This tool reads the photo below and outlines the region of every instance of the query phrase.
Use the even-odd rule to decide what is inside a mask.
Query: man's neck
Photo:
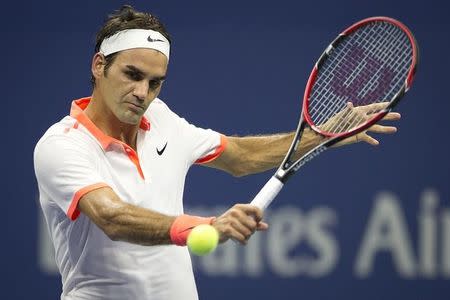
[[[92,97],[90,102],[84,111],[91,121],[104,133],[114,138],[127,144],[136,150],[136,143],[137,135],[139,124],[134,125],[121,122],[107,107],[103,105],[103,101],[97,100],[95,92]]]

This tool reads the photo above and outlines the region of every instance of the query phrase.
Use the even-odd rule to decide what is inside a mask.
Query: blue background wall
[[[266,216],[271,228],[269,232],[256,235],[246,248],[230,243],[223,245],[212,255],[203,259],[194,259],[200,296],[204,299],[256,298],[267,299],[448,299],[450,295],[450,210],[448,120],[449,105],[447,71],[450,66],[446,53],[450,46],[448,8],[444,1],[366,1],[234,1],[129,1],[138,9],[152,12],[162,19],[172,36],[173,46],[168,79],[160,96],[178,113],[199,126],[212,128],[226,134],[259,134],[293,130],[296,125],[303,89],[313,64],[326,45],[343,29],[359,19],[375,15],[387,15],[401,20],[413,30],[421,47],[421,63],[414,86],[398,109],[403,115],[397,135],[381,137],[383,144],[376,148],[361,144],[328,152],[307,166],[282,192]],[[3,237],[1,241],[2,299],[57,299],[62,288],[52,260],[52,253],[39,212],[32,160],[33,147],[46,128],[68,113],[71,100],[90,94],[90,61],[93,54],[94,36],[107,14],[125,3],[120,1],[15,1],[4,5],[1,16],[3,113],[7,120],[3,142]],[[270,176],[271,172],[243,178],[234,178],[217,171],[194,166],[188,177],[185,198],[187,211],[207,214],[218,213],[235,202],[248,202]]]

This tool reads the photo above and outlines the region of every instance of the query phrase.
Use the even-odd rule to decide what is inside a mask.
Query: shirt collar
[[[87,97],[72,101],[71,105],[70,116],[74,118],[86,128],[101,144],[103,149],[106,150],[111,143],[121,142],[114,138],[103,133],[89,118],[85,113],[84,110],[87,107],[91,100],[91,97]],[[142,116],[139,128],[146,131],[150,131],[150,123],[146,117]]]

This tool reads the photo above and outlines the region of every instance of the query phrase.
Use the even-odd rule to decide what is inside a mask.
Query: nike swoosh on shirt
[[[163,148],[162,148],[160,151],[157,147],[156,150],[159,156],[160,155],[161,156],[165,150],[167,145],[167,142],[166,142]]]

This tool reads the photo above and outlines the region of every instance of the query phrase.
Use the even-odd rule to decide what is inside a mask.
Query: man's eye
[[[127,77],[131,79],[131,80],[138,81],[142,79],[141,75],[137,74],[139,73],[133,72],[126,72],[124,73],[128,76]]]
[[[158,88],[161,82],[162,81],[156,80],[150,80],[149,82],[149,86],[151,89],[155,89]]]

